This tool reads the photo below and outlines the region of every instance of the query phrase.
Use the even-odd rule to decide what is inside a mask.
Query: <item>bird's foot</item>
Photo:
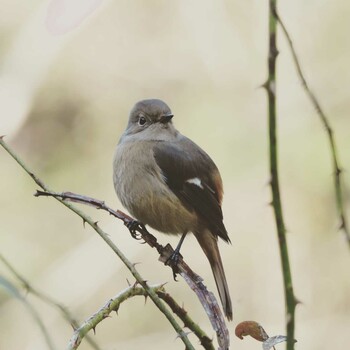
[[[137,232],[137,229],[142,228],[140,229],[145,229],[145,227],[143,224],[136,220],[133,220],[126,223],[125,222],[125,226],[129,229],[129,231],[133,238],[139,240],[142,238],[140,234],[140,233]]]

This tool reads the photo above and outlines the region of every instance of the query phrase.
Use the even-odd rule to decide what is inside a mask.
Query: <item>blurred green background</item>
[[[234,327],[243,320],[254,320],[261,323],[269,335],[284,334],[285,313],[282,280],[276,232],[271,207],[268,168],[267,108],[265,91],[259,87],[267,77],[267,1],[160,1],[106,1],[78,26],[62,35],[52,35],[45,26],[48,1],[0,0],[0,135],[7,135],[6,140],[47,185],[57,191],[69,190],[102,199],[115,208],[121,208],[112,185],[112,158],[116,144],[125,127],[130,109],[135,102],[144,98],[162,98],[172,107],[176,127],[204,148],[213,158],[221,171],[225,189],[223,210],[232,245],[220,244],[234,306],[234,321],[229,325],[233,349],[260,349],[261,345],[251,339],[242,341],[234,337]],[[335,205],[330,153],[325,132],[298,79],[285,41],[280,32],[277,80],[279,155],[282,193],[295,293],[301,303],[296,309],[296,349],[344,349],[349,343],[350,315],[350,252],[339,226]],[[37,187],[4,150],[0,149],[1,180],[0,185],[0,251],[35,287],[46,292],[67,306],[79,320],[84,320],[134,279],[104,242],[88,226],[84,229],[81,220],[53,199],[32,197]],[[350,2],[344,0],[326,1],[284,1],[279,1],[279,11],[292,37],[306,77],[325,110],[334,129],[346,184],[350,185],[350,121],[349,114]],[[182,349],[183,345],[151,302],[139,298],[122,304],[119,313],[98,326],[94,339],[105,349]],[[213,332],[199,303],[183,281],[173,282],[171,271],[159,263],[155,252],[131,239],[124,225],[103,213],[87,208],[82,208],[95,218],[116,243],[151,284],[167,282],[166,288],[213,337]],[[48,349],[39,329],[23,305],[0,288],[0,349]],[[73,330],[58,313],[29,294],[27,298],[40,313],[58,349],[65,348]],[[209,266],[196,241],[190,236],[184,244],[183,255],[193,269],[200,272],[210,289],[216,290]],[[0,263],[0,274],[17,283],[5,267]],[[160,241],[175,243],[178,239],[158,234]],[[349,191],[345,191],[345,199],[349,203]],[[80,349],[91,349],[84,342]]]

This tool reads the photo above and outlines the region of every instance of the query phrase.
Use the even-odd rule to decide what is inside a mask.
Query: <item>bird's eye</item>
[[[140,116],[139,119],[138,123],[140,126],[144,126],[146,123],[146,118],[144,116]]]

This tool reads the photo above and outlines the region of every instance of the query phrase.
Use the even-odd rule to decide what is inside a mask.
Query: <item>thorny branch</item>
[[[147,293],[142,287],[138,287],[134,284],[113,298],[103,307],[80,326],[78,322],[71,314],[67,308],[46,294],[36,289],[22,276],[18,272],[0,252],[0,259],[3,263],[19,281],[27,292],[35,296],[44,302],[60,310],[65,319],[71,324],[75,331],[69,343],[69,349],[77,349],[84,337],[94,350],[99,350],[100,348],[88,333],[92,328],[95,332],[95,327],[113,311],[118,312],[119,307],[121,302],[133,296],[141,295],[147,298]],[[208,350],[214,350],[213,341],[205,333],[190,317],[184,308],[180,307],[170,294],[166,293],[163,285],[157,286],[150,286],[156,293],[171,309],[182,321],[186,327],[192,331],[198,338],[202,346]]]
[[[67,350],[73,350],[77,349],[81,342],[88,332],[95,329],[99,323],[109,316],[114,310],[117,314],[121,303],[135,296],[143,296],[147,299],[147,294],[143,288],[135,285],[130,286],[111,299],[101,308],[84,322],[81,326],[75,329],[74,333],[69,342]],[[184,322],[184,326],[192,330],[199,339],[204,348],[208,350],[215,350],[212,342],[199,327],[198,325],[193,322],[184,309],[179,306],[176,302],[165,290],[163,285],[157,285],[155,286],[150,286],[160,298],[164,300],[178,317]]]
[[[148,295],[144,288],[134,285],[127,288],[114,297],[109,300],[106,304],[90,317],[79,326],[75,328],[73,335],[70,340],[68,344],[67,350],[73,350],[77,349],[84,338],[90,330],[94,331],[98,324],[110,315],[114,310],[117,314],[121,303],[132,297],[137,296],[143,296],[147,297]],[[163,288],[161,285],[159,286],[148,286],[156,293]]]
[[[149,286],[136,269],[134,264],[131,263],[122,252],[109,237],[107,233],[104,232],[93,219],[71,204],[56,196],[55,199],[74,212],[83,219],[83,221],[90,225],[109,246],[130,271],[136,280],[146,291],[150,298],[161,312],[163,313],[185,345],[187,350],[194,350],[193,346],[189,340],[187,335],[163,302]],[[7,144],[4,140],[4,137],[0,137],[0,144],[9,154],[23,169],[34,181],[37,185],[45,191],[50,192],[49,188],[32,172]]]
[[[168,244],[165,247],[158,243],[156,238],[147,230],[145,226],[135,220],[126,214],[119,210],[116,211],[107,206],[104,201],[70,192],[57,193],[48,191],[37,191],[34,196],[52,196],[67,201],[84,204],[107,211],[111,215],[121,220],[129,228],[132,235],[135,239],[142,240],[150,246],[155,248],[160,255],[159,260],[172,268],[174,272],[180,274],[185,280],[190,287],[196,294],[202,304],[213,327],[217,335],[218,342],[221,349],[229,349],[229,333],[224,320],[221,310],[213,293],[208,291],[201,277],[192,271],[182,258],[181,256],[175,265],[173,260],[169,258],[175,250]]]
[[[293,289],[292,279],[289,258],[287,240],[280,193],[278,166],[278,153],[277,130],[276,101],[276,59],[278,55],[277,42],[277,23],[276,12],[277,0],[269,0],[269,43],[268,66],[268,79],[265,86],[268,96],[268,113],[269,135],[269,146],[270,168],[272,200],[272,205],[274,213],[279,245],[281,263],[283,275],[286,313],[287,345],[287,350],[294,350],[295,313],[296,302]]]
[[[91,329],[95,331],[97,325],[106,318],[114,311],[117,313],[122,302],[134,296],[147,296],[146,291],[142,287],[130,286],[128,288],[109,300],[106,304],[90,317],[80,326],[75,329],[73,335],[70,340],[68,344],[67,350],[74,350],[78,348],[83,339]],[[156,292],[163,287],[161,286],[149,286]]]
[[[183,322],[185,327],[189,328],[196,335],[200,341],[201,345],[206,349],[210,350],[214,350],[214,347],[212,341],[197,325],[191,318],[183,307],[180,307],[170,294],[166,293],[164,290],[160,290],[156,292],[160,298],[166,302],[171,309]]]
[[[60,202],[78,215],[95,230],[112,249],[129,269],[137,281],[145,290],[148,295],[160,310],[168,319],[186,346],[186,349],[194,349],[187,336],[158,296],[148,285],[144,279],[140,276],[135,267],[124,255],[110,239],[106,233],[92,219],[70,203],[68,201],[81,203],[90,205],[96,208],[105,210],[119,219],[128,227],[134,238],[139,239],[141,238],[152,247],[156,248],[160,255],[159,260],[166,264],[168,261],[174,272],[179,273],[196,293],[202,304],[209,318],[213,328],[216,332],[219,345],[219,349],[229,349],[229,333],[224,320],[221,310],[213,293],[209,292],[203,283],[201,277],[194,273],[184,261],[181,256],[178,262],[174,266],[169,258],[172,254],[173,250],[169,244],[164,247],[158,243],[156,238],[148,232],[146,228],[129,216],[120,211],[116,211],[106,206],[104,202],[88,197],[77,195],[70,192],[66,192],[61,194],[51,191],[33,172],[29,171],[27,167],[9,147],[0,136],[0,144],[17,162],[32,178],[44,191],[37,191],[36,196],[52,196]]]
[[[327,134],[330,147],[333,166],[333,171],[335,192],[337,209],[339,213],[340,221],[340,229],[344,232],[347,242],[350,248],[350,230],[346,218],[344,197],[342,189],[342,177],[343,171],[340,166],[334,134],[326,115],[315,95],[310,88],[302,71],[300,63],[291,38],[284,23],[276,10],[275,15],[287,40],[298,75],[302,83],[302,85],[305,91],[321,120]]]

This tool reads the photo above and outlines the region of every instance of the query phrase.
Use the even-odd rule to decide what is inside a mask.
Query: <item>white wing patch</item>
[[[204,186],[203,188],[201,180],[197,177],[194,178],[186,180],[187,183],[193,184],[201,188],[202,189],[204,189]]]

